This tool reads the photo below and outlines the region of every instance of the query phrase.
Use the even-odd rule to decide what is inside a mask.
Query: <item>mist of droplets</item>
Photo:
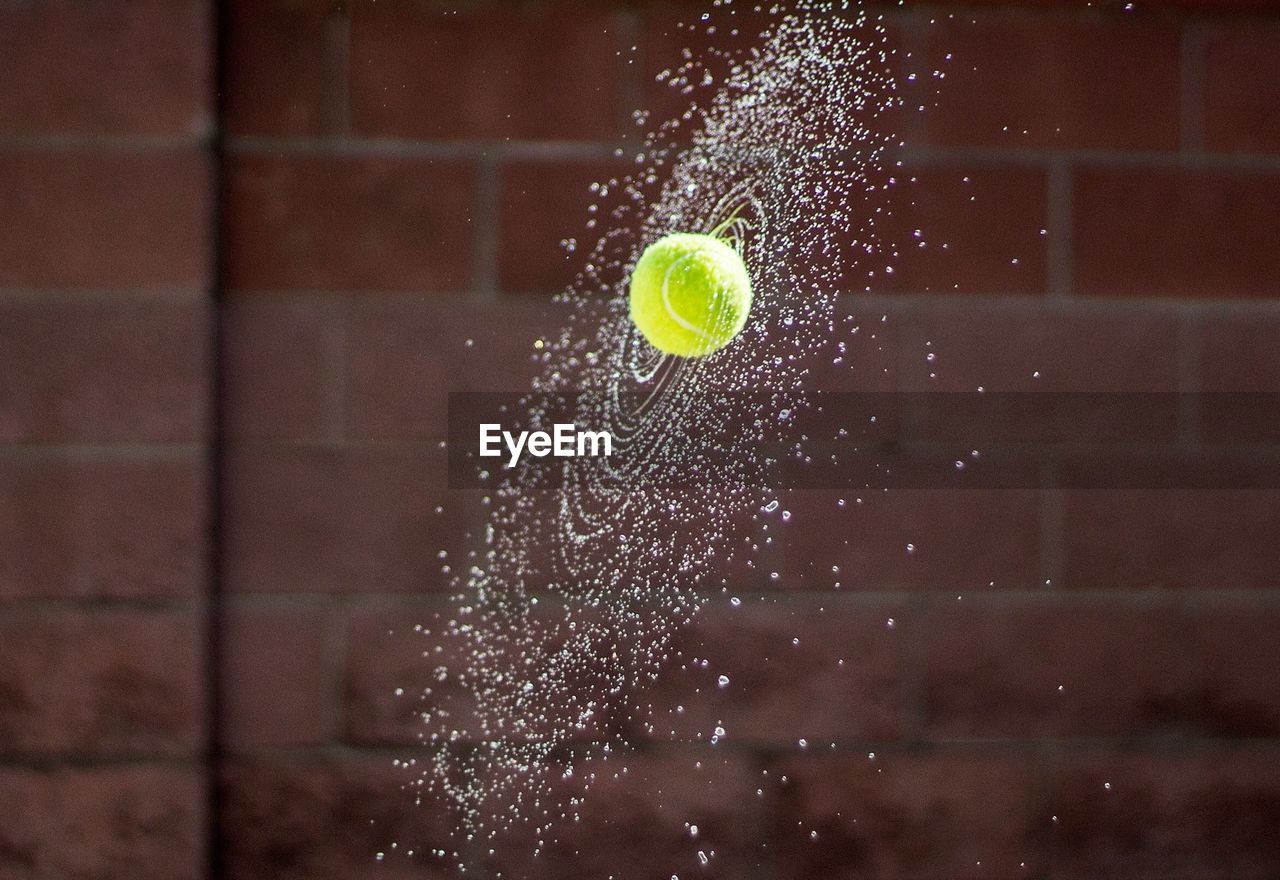
[[[590,802],[590,782],[625,745],[646,708],[645,691],[678,658],[673,639],[726,584],[724,570],[754,551],[746,525],[773,505],[760,474],[760,449],[785,445],[796,392],[816,360],[831,362],[836,330],[835,291],[859,289],[892,259],[892,245],[878,239],[878,223],[894,180],[891,152],[898,144],[884,117],[897,106],[895,59],[878,16],[853,4],[810,1],[770,7],[720,2],[676,35],[718,49],[685,52],[679,64],[656,77],[690,109],[643,136],[630,173],[596,183],[585,233],[565,239],[573,252],[580,238],[598,238],[577,281],[560,299],[572,314],[562,334],[536,351],[541,373],[519,417],[527,430],[546,429],[545,395],[570,394],[576,424],[613,433],[614,458],[565,460],[559,469],[495,467],[485,483],[486,524],[464,565],[455,570],[457,594],[451,613],[421,628],[427,683],[416,687],[426,758],[413,761],[411,788],[423,802],[450,810],[458,830],[456,847],[435,853],[461,868],[521,828],[534,849]],[[707,232],[722,228],[745,257],[756,295],[751,317],[740,338],[713,356],[695,360],[663,357],[645,342],[628,318],[626,278],[645,246],[673,231]],[[722,439],[714,453],[679,441],[694,431]]]

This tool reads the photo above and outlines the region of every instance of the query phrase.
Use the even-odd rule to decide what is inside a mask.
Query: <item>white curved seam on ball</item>
[[[663,304],[668,316],[679,326],[703,339],[711,339],[710,334],[702,330],[679,315],[673,307],[669,295],[669,285],[672,274],[680,264],[691,259],[693,254],[686,254],[671,263],[664,273],[661,290]]]

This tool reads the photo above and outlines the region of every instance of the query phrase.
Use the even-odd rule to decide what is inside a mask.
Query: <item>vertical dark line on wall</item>
[[[491,148],[485,148],[475,161],[476,185],[474,199],[474,218],[472,238],[471,294],[476,300],[492,302],[498,297],[500,282],[498,265],[501,233],[501,164]]]
[[[227,75],[225,57],[228,33],[229,5],[227,0],[211,0],[212,36],[211,54],[214,116],[210,140],[211,190],[209,223],[210,321],[208,437],[208,592],[206,606],[206,686],[207,726],[206,752],[207,866],[208,880],[219,880],[224,874],[222,847],[222,747],[220,734],[223,699],[221,681],[223,653],[223,562],[224,396],[223,351],[226,340],[223,311],[225,282],[222,231],[225,180]]]

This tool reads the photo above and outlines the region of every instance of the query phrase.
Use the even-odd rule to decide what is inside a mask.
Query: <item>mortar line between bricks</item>
[[[1072,171],[1068,162],[1060,157],[1051,162],[1047,176],[1046,188],[1047,217],[1046,221],[1047,247],[1047,270],[1046,287],[1049,300],[1059,300],[1071,298],[1073,285],[1073,204]]]
[[[345,597],[340,594],[328,596],[322,607],[326,615],[326,651],[330,689],[328,737],[333,742],[346,742],[347,728],[347,706],[345,688],[347,659]]]
[[[624,50],[618,59],[619,68],[620,98],[617,110],[617,121],[624,143],[637,147],[641,141],[640,130],[634,125],[632,113],[644,110],[644,97],[646,81],[644,61],[648,47],[645,33],[638,16],[632,7],[615,11]],[[634,51],[626,47],[635,47]]]
[[[150,441],[143,442],[127,441],[116,443],[64,443],[35,440],[28,442],[0,442],[0,457],[9,460],[36,462],[158,462],[189,463],[208,454],[205,443]]]
[[[933,624],[934,605],[920,596],[914,596],[907,604],[909,626],[911,619],[915,621],[908,638],[905,652],[902,688],[903,712],[903,729],[906,739],[923,740],[926,735],[928,720],[926,688],[927,653],[930,630]]]
[[[1124,25],[1130,18],[1129,13],[1119,13],[1116,6],[1107,7],[1100,4],[1030,4],[1016,0],[964,0],[951,4],[943,4],[934,0],[915,7],[919,11],[935,16],[962,15],[974,15],[991,12],[995,7],[1004,16],[1033,21],[1086,21]],[[1235,20],[1244,22],[1275,21],[1280,11],[1274,9],[1244,8],[1231,8],[1229,3],[1211,5],[1211,9],[1197,8],[1193,2],[1180,5],[1171,3],[1167,9],[1159,9],[1159,4],[1140,4],[1146,14],[1156,11],[1173,18],[1197,21]],[[886,5],[885,0],[871,0],[870,6],[887,10],[900,8],[895,4]]]
[[[183,135],[113,135],[109,134],[53,135],[0,135],[0,152],[7,153],[38,152],[83,152],[121,154],[145,154],[181,151],[201,152],[207,147],[208,135],[196,133]]]
[[[753,783],[765,792],[760,805],[756,835],[759,842],[756,855],[758,860],[753,873],[758,880],[774,880],[777,876],[777,829],[781,821],[777,789],[771,772],[767,784],[763,781],[765,771],[769,771],[771,759],[767,751],[753,749],[748,752],[747,761]]]
[[[333,593],[228,591],[224,600],[229,609],[255,609],[259,610],[304,609],[323,611],[332,607],[339,613],[397,610],[415,606],[417,610],[447,610],[452,608],[452,593],[445,589],[436,592],[402,594],[337,592]],[[396,600],[410,600],[412,606]]]
[[[331,11],[325,22],[325,46],[326,52],[325,91],[327,98],[327,131],[345,138],[350,130],[349,120],[350,18],[349,9],[345,3]]]
[[[1017,314],[1054,314],[1058,312],[1170,315],[1185,314],[1273,317],[1280,316],[1280,299],[1212,299],[1177,297],[1127,297],[1073,296],[1059,301],[1037,294],[946,294],[915,292],[897,294],[867,293],[850,291],[839,293],[842,304],[899,309],[910,307],[935,311],[972,309],[976,305]]]
[[[206,679],[205,803],[207,814],[204,832],[207,880],[221,880],[226,870],[222,854],[223,826],[222,767],[225,756],[221,740],[222,678],[224,651],[223,613],[224,549],[224,496],[225,382],[222,359],[225,342],[224,306],[226,281],[222,231],[228,143],[227,126],[228,72],[225,52],[230,36],[230,3],[214,0],[207,14],[212,17],[209,46],[212,83],[213,122],[210,143],[209,279],[210,320],[208,435],[208,516],[206,560],[208,582],[205,625]]]
[[[1181,755],[1223,752],[1243,747],[1263,751],[1280,750],[1280,737],[1195,736],[1168,736],[1156,737],[1110,736],[1056,737],[944,737],[924,739],[905,739],[823,738],[824,749],[816,754],[863,757],[872,750],[879,758],[958,751],[993,754],[1025,754],[1046,744],[1069,754],[1103,750],[1149,754]],[[259,746],[231,749],[227,753],[238,758],[269,758],[309,762],[379,758],[404,759],[408,747],[422,754],[432,749],[411,742],[383,742],[368,745],[335,744],[320,745]],[[610,761],[637,755],[697,758],[717,753],[706,741],[646,739],[626,752],[615,752]],[[792,743],[734,738],[732,750],[745,754],[754,753],[768,765],[785,758],[814,755],[815,751],[801,749]],[[41,756],[12,755],[0,757],[0,767],[9,762],[22,763]],[[81,756],[87,765],[104,760],[94,756]],[[574,746],[593,745],[595,740],[575,741]],[[130,756],[128,760],[146,761],[147,755]],[[181,762],[181,755],[170,759]]]
[[[387,303],[419,302],[426,304],[458,304],[453,301],[469,299],[474,292],[471,287],[425,292],[413,289],[345,289],[337,293],[332,289],[285,289],[239,288],[227,291],[230,298],[247,301],[267,299],[291,299],[311,304],[323,302],[346,302],[376,308]],[[552,295],[546,291],[526,291],[518,292],[504,291],[498,299],[499,303],[515,307],[532,305],[553,306]]]
[[[1040,572],[1043,588],[1060,589],[1063,572],[1065,517],[1062,492],[1058,485],[1059,463],[1052,459],[1045,463],[1046,474],[1043,489],[1040,494],[1040,531],[1039,540]]]
[[[1036,788],[1035,807],[1042,816],[1051,814],[1054,797],[1053,784],[1054,772],[1058,759],[1056,745],[1046,742],[1032,752],[1035,770]],[[1052,880],[1055,857],[1056,831],[1053,823],[1047,822],[1039,826],[1038,842],[1041,848],[1042,864],[1039,876],[1044,880]]]
[[[1146,454],[1184,452],[1189,444],[1179,433],[1167,440],[1153,439],[1132,442],[1080,441],[1043,441],[1042,448],[1049,453],[1076,453],[1084,455],[1103,455],[1120,451],[1137,451]],[[1235,458],[1247,455],[1271,464],[1280,461],[1280,447],[1271,442],[1251,442],[1233,443],[1217,440],[1203,450],[1198,445],[1193,448],[1206,452],[1206,457]],[[943,455],[954,448],[954,443],[942,440],[908,438],[899,441],[899,447],[906,451]],[[1175,396],[1184,412],[1196,410],[1199,394],[1188,392],[1101,391],[1095,395]],[[1015,453],[1025,448],[1020,442],[998,442],[983,443],[983,450],[998,454]],[[1044,479],[1043,486],[1049,489],[1062,488],[1051,479]],[[1000,487],[992,491],[1022,491],[1022,487],[1012,488]],[[1044,392],[1027,391],[1008,394],[1040,394]],[[1065,392],[1069,394],[1087,395],[1094,392]],[[929,491],[925,489],[900,489],[897,491]],[[892,392],[866,392],[866,394],[895,394]],[[1261,393],[1269,400],[1273,398],[1274,393]],[[1054,458],[1054,464],[1062,464],[1062,458]],[[1199,486],[1198,491],[1213,491]],[[1234,488],[1228,485],[1221,488],[1228,490]],[[922,397],[932,392],[920,392]]]
[[[378,156],[382,157],[469,161],[482,152],[499,161],[516,160],[597,160],[615,158],[621,143],[547,141],[543,142],[469,141],[409,141],[381,138],[365,138],[347,137],[316,139],[277,138],[253,136],[240,136],[229,140],[227,150],[232,155],[267,153],[275,155],[316,155],[362,157]]]
[[[1161,315],[1187,313],[1210,315],[1280,317],[1280,298],[1236,298],[1228,299],[1137,296],[1131,297],[1073,296],[1061,302],[1037,293],[1011,294],[967,293],[963,295],[920,291],[897,293],[869,293],[861,291],[837,291],[841,304],[871,308],[967,309],[977,305],[1017,313],[1078,312]],[[338,292],[328,289],[289,288],[283,289],[239,288],[225,293],[234,300],[293,299],[312,304],[327,301],[376,308],[383,305],[412,303],[437,304],[466,299],[473,294],[469,289],[426,292],[419,291],[362,289]],[[556,307],[547,292],[503,291],[494,304],[499,307],[526,308],[532,306]]]
[[[0,301],[46,307],[51,304],[85,304],[117,306],[121,305],[144,304],[151,308],[165,304],[184,307],[206,303],[208,298],[207,290],[196,287],[125,288],[121,289],[99,288],[68,288],[48,289],[0,287]]]
[[[1075,165],[1099,168],[1132,169],[1141,168],[1280,173],[1280,155],[1166,151],[1121,151],[1088,149],[1064,150],[985,147],[959,147],[914,146],[905,148],[902,154],[903,161],[942,166],[961,163],[985,167],[1012,165],[1045,166],[1056,160],[1066,160]]]
[[[472,224],[472,260],[471,265],[472,299],[484,302],[494,302],[499,296],[498,262],[501,244],[500,213],[500,162],[490,153],[484,150],[477,159]]]
[[[205,599],[196,597],[180,597],[164,598],[150,597],[104,596],[99,595],[78,597],[32,596],[9,599],[0,598],[0,612],[8,614],[85,613],[101,613],[122,612],[163,614],[178,614],[191,613],[205,610]]]
[[[346,438],[348,405],[347,396],[347,367],[348,321],[351,301],[334,301],[320,304],[327,318],[323,362],[324,378],[326,390],[325,403],[327,407],[328,440],[340,446]]]
[[[1118,586],[1113,588],[1046,590],[1040,587],[1005,590],[928,589],[870,590],[864,593],[809,591],[787,591],[780,594],[765,594],[762,599],[781,606],[804,609],[822,605],[834,610],[891,610],[905,608],[907,613],[921,614],[943,607],[977,608],[984,610],[1009,610],[1035,608],[1054,609],[1089,609],[1126,607],[1134,609],[1205,608],[1261,608],[1280,607],[1280,597],[1273,588],[1254,588],[1183,590],[1131,589]],[[740,596],[745,597],[753,594],[743,591]],[[721,598],[717,593],[706,598]],[[744,608],[749,604],[744,597]]]
[[[901,56],[898,63],[908,72],[914,71],[919,65],[921,70],[925,69],[929,47],[926,15],[917,8],[904,13],[899,19],[903,40]],[[906,119],[905,131],[901,132],[904,143],[918,143],[925,142],[927,129],[924,114],[918,113],[909,113]],[[904,87],[899,82],[899,86],[906,94],[901,96],[904,101],[913,98],[918,98],[919,87]],[[918,77],[921,82],[928,82],[927,77]],[[936,91],[930,93],[930,97],[936,99]]]
[[[1203,320],[1199,314],[1184,315],[1178,324],[1177,351],[1177,365],[1179,396],[1179,405],[1177,435],[1180,446],[1190,450],[1199,450],[1201,446],[1199,433],[1200,403],[1198,395],[1200,391],[1201,339]]]
[[[1280,751],[1280,740],[1275,737],[1191,736],[1170,736],[1160,737],[1104,736],[1078,737],[970,737],[886,740],[858,739],[824,739],[820,755],[862,759],[870,752],[875,752],[877,760],[890,761],[897,757],[936,755],[961,752],[990,756],[1033,755],[1045,747],[1069,757],[1095,753],[1175,756],[1208,755],[1245,749],[1263,752]],[[754,752],[770,763],[815,754],[777,741],[758,741],[738,739],[735,743],[738,750]],[[691,752],[708,746],[705,742],[685,741],[665,744],[669,746],[687,746]],[[828,748],[834,741],[835,749]]]
[[[442,435],[405,438],[363,438],[340,440],[325,438],[238,440],[226,444],[227,448],[239,452],[284,451],[346,452],[371,454],[384,453],[430,453],[446,448],[448,437]],[[1156,438],[1142,441],[1096,441],[1072,440],[1066,450],[1063,441],[1044,440],[1040,446],[1051,453],[1068,451],[1089,454],[1102,454],[1136,450],[1145,453],[1174,453],[1187,450],[1185,444],[1176,435],[1169,439]],[[1232,442],[1219,440],[1206,447],[1207,457],[1231,459],[1248,454],[1272,463],[1277,462],[1280,451],[1273,442]],[[1181,406],[1193,406],[1196,395],[1169,391],[1150,392],[1127,389],[1071,392],[1046,392],[1081,396],[1098,395],[1177,396]],[[903,438],[898,445],[902,450],[940,455],[955,449],[948,439]],[[933,395],[954,392],[934,392],[854,391],[826,393],[851,395],[866,398],[877,395],[888,401],[903,397],[913,401],[923,401]],[[984,450],[994,453],[1016,453],[1026,448],[1022,443],[993,441],[983,445]],[[760,569],[774,570],[784,563],[785,555],[762,551]],[[831,487],[809,486],[775,486],[766,486],[772,491],[809,492]],[[984,487],[984,491],[1025,491],[1036,484],[1014,484]],[[900,487],[894,491],[969,491],[964,487]],[[482,491],[479,486],[467,486],[450,491],[477,495]],[[995,392],[1005,395],[1041,395],[1046,391]],[[523,392],[477,392],[514,396]],[[1215,487],[1188,486],[1199,491],[1212,491]],[[32,446],[35,455],[48,448]],[[849,486],[846,491],[872,491]],[[1227,485],[1219,488],[1226,490],[1239,487]],[[1041,485],[1053,488],[1046,479]],[[1269,399],[1270,393],[1258,392]],[[6,447],[0,443],[0,455]]]
[[[861,592],[831,591],[782,591],[744,590],[736,592],[747,608],[758,602],[798,610],[812,609],[822,605],[830,610],[856,610],[921,615],[943,608],[974,608],[982,610],[1131,608],[1154,609],[1236,610],[1280,607],[1280,594],[1275,589],[1257,588],[1181,590],[1129,589],[1123,587],[1083,590],[1030,588],[976,592],[959,589],[880,589]],[[388,612],[417,613],[450,609],[450,595],[446,590],[428,594],[344,593],[338,597],[345,612]],[[298,593],[266,592],[237,592],[227,596],[232,607],[281,608],[290,607],[325,608],[333,596]],[[718,590],[700,594],[713,605],[726,597]],[[555,593],[534,591],[540,602],[556,603]]]
[[[198,769],[204,767],[204,755],[198,752],[186,754],[176,753],[158,755],[154,752],[124,753],[109,755],[76,752],[43,754],[15,752],[0,754],[0,768],[33,771],[51,772],[72,768],[82,770],[134,768],[149,768]]]

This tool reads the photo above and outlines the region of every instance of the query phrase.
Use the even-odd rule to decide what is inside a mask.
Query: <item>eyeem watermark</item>
[[[458,392],[450,394],[447,426],[448,484],[451,489],[490,489],[492,472],[526,473],[549,484],[601,469],[612,479],[704,480],[728,472],[768,489],[844,489],[862,493],[882,490],[1029,490],[1072,491],[1231,490],[1280,492],[1280,392],[804,392],[778,398],[777,392],[708,391],[671,402],[690,414],[675,421],[647,422],[650,394],[615,394],[602,403],[599,392],[528,393]],[[782,406],[795,414],[772,427]]]
[[[524,453],[540,458],[550,456],[560,458],[593,457],[609,457],[613,453],[612,435],[606,431],[579,430],[574,423],[556,423],[550,433],[543,431],[522,431],[515,433],[503,430],[500,424],[486,423],[479,426],[480,439],[479,454],[482,458],[494,458],[502,456],[504,445],[509,457],[506,467],[515,467]]]

